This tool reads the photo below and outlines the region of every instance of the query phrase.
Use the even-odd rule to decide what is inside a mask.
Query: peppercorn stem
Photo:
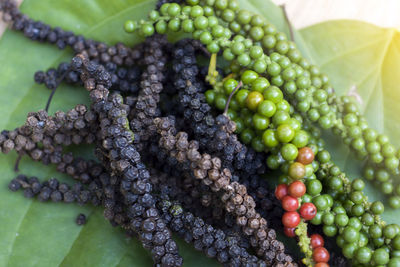
[[[14,171],[17,172],[19,172],[19,163],[22,157],[21,153],[20,155],[19,153],[14,166]]]
[[[215,53],[214,52],[211,56],[208,71],[208,77],[207,77],[210,84],[214,85],[216,81],[215,77],[216,79],[217,74],[216,70],[217,54]]]
[[[223,114],[227,116],[227,112],[228,112],[229,105],[233,96],[238,89],[243,85],[242,81],[241,80],[238,84],[230,94],[227,100]]]
[[[55,89],[54,87],[51,92],[47,102],[46,104],[45,111],[48,112],[49,107],[56,90],[59,86],[62,81],[63,81],[67,74],[71,69],[72,68],[68,68],[59,78],[56,83]]]
[[[306,266],[313,266],[314,263],[312,257],[312,249],[310,244],[311,242],[309,236],[308,238],[307,229],[307,223],[305,223],[302,219],[295,231],[296,235],[300,238],[298,244],[302,252],[304,253],[305,257],[302,261]]]

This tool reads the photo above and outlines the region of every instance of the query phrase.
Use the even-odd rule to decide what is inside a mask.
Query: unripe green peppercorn
[[[289,124],[290,120],[290,115],[286,112],[281,110],[277,110],[273,116],[273,122],[275,126],[278,126],[284,124]],[[293,138],[292,136],[291,138]],[[294,132],[293,133],[294,135]]]
[[[249,128],[245,128],[242,132],[240,136],[243,143],[248,144],[250,144],[252,140],[255,136],[254,132],[250,129]]]
[[[192,33],[194,30],[194,25],[192,20],[190,19],[185,19],[182,23],[182,28],[184,32],[188,33]]]
[[[264,24],[264,20],[260,15],[256,14],[255,13],[252,17],[250,22],[252,26],[262,26]]]
[[[141,32],[145,37],[153,35],[155,30],[152,24],[146,23],[141,26]]]
[[[241,80],[245,85],[250,84],[258,78],[260,76],[257,73],[251,70],[245,70],[241,76]],[[260,90],[255,90],[258,91]]]
[[[131,20],[127,20],[124,25],[124,30],[128,33],[133,33],[135,31],[136,27],[135,22]]]
[[[400,207],[400,197],[398,196],[391,196],[389,199],[389,204],[392,208],[396,209],[399,209]]]
[[[281,149],[281,153],[283,158],[287,161],[291,161],[295,159],[296,159],[297,155],[298,155],[298,151],[296,147],[292,144],[288,143],[288,144],[283,145]]]
[[[222,10],[228,7],[228,0],[216,0],[215,3],[214,7],[215,6],[218,9]]]
[[[168,9],[167,11],[169,15],[173,17],[178,15],[179,13],[180,15],[181,9],[180,5],[179,5],[176,3],[170,3],[169,7],[168,5]]]
[[[389,261],[389,262],[387,266],[390,267],[396,267],[400,266],[400,257],[398,256],[396,257],[392,257]]]
[[[239,23],[243,25],[246,24],[250,23],[251,17],[251,13],[245,10],[241,10],[238,12],[238,16],[237,18]]]
[[[226,95],[230,95],[233,91],[238,85],[238,81],[232,78],[225,80],[223,84],[224,90]]]
[[[312,195],[310,196],[315,196],[319,194],[322,190],[322,185],[320,181],[315,179],[311,180],[308,180],[306,184],[307,190],[307,194]]]
[[[168,22],[168,29],[172,31],[177,32],[180,30],[181,23],[180,19],[176,18],[172,19]]]
[[[309,137],[308,133],[302,130],[300,130],[296,132],[294,137],[291,141],[291,143],[295,145],[296,147],[300,148],[305,147],[308,143]]]
[[[259,91],[257,92],[263,93],[265,89],[267,89],[270,84],[268,80],[266,78],[262,77],[258,77],[258,74],[256,73],[258,78],[252,80],[251,83],[252,90]]]
[[[346,226],[342,234],[343,237],[346,242],[350,243],[357,242],[359,238],[359,231],[350,226]]]
[[[328,208],[328,202],[324,196],[322,195],[320,195],[313,198],[313,203],[317,208],[318,211],[322,211]]]
[[[267,68],[267,66],[266,62],[262,59],[257,59],[254,63],[252,68],[258,73],[261,74],[265,72]]]
[[[338,235],[336,238],[336,244],[339,246],[337,247],[343,248],[346,243],[346,242],[341,235]]]
[[[259,58],[263,55],[263,51],[261,47],[256,45],[250,48],[250,57],[254,59],[258,59]]]
[[[224,95],[219,94],[215,96],[215,98],[214,102],[216,107],[221,110],[224,110],[226,106],[226,99]]]
[[[385,249],[381,248],[375,250],[372,257],[374,262],[377,264],[381,264],[383,265],[388,263],[389,261],[389,254]]]
[[[264,33],[263,29],[259,26],[255,26],[253,27],[252,27],[249,33],[250,37],[255,41],[258,41],[262,39],[264,35]]]
[[[235,95],[235,99],[241,107],[245,107],[246,105],[246,100],[250,92],[251,91],[249,91],[245,89],[240,89]]]
[[[382,228],[378,225],[375,224],[373,225],[369,228],[369,233],[372,238],[380,238],[382,235]]]
[[[165,34],[167,30],[168,26],[166,22],[162,20],[161,20],[156,23],[155,28],[156,32],[160,34]]]
[[[281,124],[283,125],[278,126],[277,131],[277,136],[278,140],[284,143],[286,143],[290,142],[293,138],[295,134],[295,132],[290,125],[286,124]]]
[[[275,105],[272,101],[268,100],[263,100],[259,105],[257,109],[257,112],[262,115],[267,117],[271,117],[275,114],[276,110],[276,106]]]
[[[264,130],[268,128],[269,122],[269,118],[258,114],[259,113],[257,113],[253,115],[253,124],[255,129],[258,130]]]
[[[330,161],[330,153],[328,151],[324,150],[320,151],[317,155],[317,159],[322,163],[326,163]]]
[[[260,136],[255,136],[252,140],[251,144],[253,149],[257,152],[262,152],[265,148],[263,144],[262,140]]]
[[[357,248],[356,244],[352,243],[348,243],[344,245],[342,249],[342,252],[345,257],[349,259],[352,259],[355,252]]]
[[[359,247],[355,253],[355,258],[361,263],[369,263],[372,257],[372,252],[370,248],[366,247]]]
[[[246,104],[249,109],[253,111],[255,111],[260,103],[264,100],[264,99],[263,95],[259,92],[255,91],[253,91],[249,93],[246,100]]]
[[[272,130],[273,129],[269,129],[263,132],[262,138],[263,142],[266,147],[271,147],[269,148],[276,147],[279,143],[279,142],[276,135],[276,131]]]
[[[268,167],[271,169],[275,170],[276,169],[280,166],[279,157],[276,155],[272,155],[267,158],[267,162],[266,162]]]
[[[323,228],[323,232],[326,236],[331,237],[335,236],[337,233],[337,227],[333,225],[324,225]]]
[[[360,231],[362,228],[362,224],[359,219],[355,217],[351,217],[349,220],[348,225],[354,228],[358,231]]]
[[[337,214],[335,218],[335,224],[338,226],[343,227],[347,225],[349,221],[349,219],[347,215],[345,214]]]
[[[398,233],[391,241],[391,245],[394,249],[399,250],[400,250],[400,236]]]
[[[283,94],[281,90],[278,87],[274,86],[269,86],[263,93],[264,98],[267,100],[269,100],[276,104],[282,101],[283,99]]]
[[[207,45],[211,43],[213,39],[210,33],[206,31],[205,31],[200,34],[200,38],[199,39],[202,44]]]
[[[277,41],[276,40],[275,36],[268,34],[269,35],[265,35],[262,40],[262,45],[267,49],[271,49],[275,47]]]
[[[199,2],[199,0],[186,0],[186,4],[187,3],[192,6],[197,5]]]
[[[394,224],[390,224],[385,226],[384,225],[383,232],[383,236],[388,239],[392,239],[397,235],[397,231],[396,226],[392,225]]]
[[[232,22],[235,18],[235,12],[234,14],[233,10],[229,9],[225,9],[222,13],[221,18],[222,16],[222,19],[226,22]]]
[[[331,225],[333,224],[335,220],[335,216],[331,213],[329,212],[325,212],[323,216],[322,217],[322,221],[324,224],[325,225]]]
[[[322,221],[322,218],[323,212],[317,212],[317,213],[314,218],[310,221],[313,225],[320,225]]]

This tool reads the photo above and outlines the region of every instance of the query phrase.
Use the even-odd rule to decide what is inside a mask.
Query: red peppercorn
[[[298,155],[296,161],[302,163],[303,165],[307,165],[312,163],[314,159],[314,153],[311,148],[307,147],[304,147],[298,150]]]
[[[318,247],[313,250],[313,257],[314,261],[320,263],[324,263],[328,262],[330,257],[329,253],[326,248],[322,247]]]
[[[311,243],[311,247],[314,249],[318,247],[323,247],[324,245],[324,240],[322,236],[318,234],[312,234],[310,238]]]
[[[294,197],[298,198],[303,196],[306,192],[306,187],[302,181],[301,181],[298,180],[291,183],[288,188],[288,194]]]
[[[298,199],[288,195],[284,197],[283,196],[282,202],[282,206],[285,211],[296,211],[298,208],[299,207],[299,203]]]
[[[322,262],[318,263],[315,263],[317,264],[313,267],[329,267],[329,264]]]
[[[313,203],[304,203],[300,208],[300,213],[301,217],[307,220],[310,220],[314,218],[317,212],[317,209]]]
[[[288,193],[288,186],[285,184],[280,184],[276,187],[275,191],[275,195],[278,200],[282,200],[284,196],[286,196]]]
[[[284,227],[284,234],[289,237],[294,237],[296,236],[295,232],[295,228],[292,228]]]
[[[288,211],[287,213],[286,211],[282,217],[282,222],[284,226],[289,228],[293,228],[297,227],[300,222],[300,214],[295,211]]]

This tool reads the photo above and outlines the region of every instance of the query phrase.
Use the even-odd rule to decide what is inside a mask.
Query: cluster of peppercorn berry
[[[228,228],[222,224],[221,227],[217,226],[218,222],[211,219],[211,224],[207,223],[207,216],[198,216],[199,210],[196,210],[195,203],[196,199],[186,194],[184,189],[181,187],[182,180],[169,174],[161,173],[156,169],[152,169],[152,183],[155,187],[156,191],[160,192],[160,198],[158,205],[164,213],[164,218],[170,226],[170,228],[180,236],[188,243],[193,243],[195,249],[204,251],[208,257],[215,257],[221,263],[227,266],[239,266],[246,265],[265,266],[265,262],[261,261],[256,257],[251,255],[247,252],[248,246],[247,242],[243,242],[243,237],[232,231],[232,228]],[[183,211],[188,209],[193,212]]]
[[[303,203],[299,209],[299,198],[303,197],[306,192],[306,187],[303,182],[298,180],[292,182],[289,186],[282,184],[278,185],[275,192],[276,197],[281,201],[283,209],[286,211],[282,218],[282,222],[284,226],[284,232],[287,237],[296,237],[295,229],[300,224],[301,218],[305,220],[312,220],[316,215],[317,209],[313,203],[307,202]],[[312,250],[312,257],[315,263],[315,266],[329,266],[327,263],[330,257],[329,253],[324,247],[324,240],[322,236],[318,234],[314,234],[310,236],[310,243]]]
[[[117,67],[117,64],[110,62],[107,63],[103,62],[107,70],[112,76],[112,90],[117,90],[123,93],[128,93],[133,94],[137,93],[139,89],[138,84],[138,80],[141,74],[141,68],[137,65],[125,68],[123,67]],[[71,67],[69,63],[64,62],[59,64],[57,68],[49,68],[46,72],[40,71],[36,72],[34,76],[35,82],[39,84],[44,84],[47,88],[52,90],[57,88],[58,85],[62,82],[75,85],[80,83],[79,73],[71,69]]]
[[[323,230],[326,236],[337,236],[336,241],[338,246],[342,248],[343,255],[348,258],[352,258],[354,263],[367,264],[372,260],[377,263],[392,266],[396,266],[398,261],[396,252],[398,248],[396,244],[397,237],[399,233],[399,226],[396,224],[385,224],[380,217],[384,210],[384,206],[379,200],[372,203],[368,202],[366,197],[362,191],[364,189],[365,183],[360,179],[356,179],[351,182],[347,176],[333,162],[328,151],[324,150],[324,144],[320,139],[320,131],[306,121],[306,126],[312,133],[311,143],[319,151],[316,160],[319,164],[319,169],[316,173],[317,179],[322,181],[315,187],[322,188],[323,183],[326,186],[328,194],[333,198],[334,204],[333,208],[325,210],[323,213],[318,212],[316,216],[311,222],[318,225],[323,224]]]
[[[239,10],[235,1],[188,1],[186,5],[179,6],[166,4],[161,7],[160,13],[150,13],[150,21],[144,21],[137,25],[142,33],[151,35],[153,31],[165,32],[168,27],[161,27],[170,21],[169,30],[176,31],[181,30],[193,33],[193,38],[198,39],[205,44],[211,53],[216,53],[220,48],[224,50],[223,54],[225,59],[232,62],[231,69],[233,74],[240,74],[244,68],[251,69],[258,73],[262,73],[270,80],[272,85],[282,88],[286,99],[294,106],[292,111],[297,110],[305,123],[316,122],[323,128],[332,128],[336,122],[338,107],[332,104],[335,97],[334,92],[328,81],[327,77],[319,72],[318,68],[309,64],[300,54],[293,43],[287,41],[284,34],[277,32],[273,26],[264,22],[261,17],[243,10]],[[318,213],[329,212],[334,202],[336,206],[342,204],[336,199],[337,195],[325,194],[318,196],[323,190],[322,183],[317,180],[322,179],[320,165],[330,161],[330,154],[322,149],[318,151],[320,144],[310,144],[318,158],[308,169],[308,173],[311,178],[309,183],[310,191],[314,195],[313,202],[322,212]],[[279,158],[280,154],[272,150],[275,155],[271,157],[270,164],[288,171],[290,163],[282,165]],[[325,232],[336,236],[337,229],[326,224]],[[354,206],[355,215],[360,214],[362,207],[359,203]],[[222,29],[222,35],[218,38],[217,28]],[[322,217],[317,215],[314,222],[318,223],[318,219]],[[185,27],[181,24],[181,20],[185,20]],[[308,193],[304,200],[310,200]],[[214,21],[216,16],[222,21]],[[226,21],[230,28],[224,27]],[[253,59],[249,56],[252,49]],[[264,67],[262,63],[263,58],[266,63]],[[281,180],[288,180],[284,176]],[[157,25],[154,29],[153,24]]]
[[[28,126],[29,130],[22,134],[32,134],[33,142],[38,145],[43,138],[43,134],[46,139],[48,134],[50,139],[46,143],[50,146],[57,140],[61,140],[61,144],[69,145],[71,139],[65,139],[65,135],[70,136],[72,135],[67,131],[71,130],[71,126],[75,125],[79,130],[86,131],[96,132],[96,134],[90,139],[89,143],[93,142],[97,139],[102,140],[105,131],[100,131],[103,124],[106,126],[108,125],[104,123],[103,114],[97,114],[101,108],[97,105],[93,105],[93,106],[89,113],[89,118],[93,118],[97,120],[103,120],[100,124],[100,129],[98,124],[94,123],[85,123],[85,120],[82,121],[82,118],[86,119],[86,109],[78,108],[81,113],[73,116],[71,122],[68,122],[67,127],[64,127],[63,114],[61,113],[59,118],[48,117],[46,113],[40,113],[38,117],[34,119],[35,115],[30,116],[30,119],[28,119]],[[85,66],[86,71],[82,77],[82,82],[88,90],[92,91],[92,96],[95,101],[100,95],[94,94],[96,78],[100,83],[99,89],[103,94],[104,88],[102,87],[109,88],[112,84],[112,78],[110,83],[109,74],[105,72],[105,69],[98,66],[94,63],[98,60],[95,60],[89,63]],[[84,66],[86,63],[82,61],[82,57],[75,57],[71,65],[64,64],[60,65],[61,72],[57,73],[53,71],[50,71],[51,76],[59,78],[63,76],[66,72],[67,75],[80,74],[82,65],[82,62]],[[112,215],[112,211],[109,211],[110,205],[115,208],[115,212],[117,212],[118,208],[107,200],[107,193],[109,196],[110,192],[105,191],[104,196],[98,191],[97,196],[101,195],[103,199],[106,209],[105,216],[110,219],[113,223],[117,223],[122,219],[117,219],[117,215],[124,216],[119,214]],[[102,190],[99,186],[103,186],[99,182],[94,179],[95,174],[89,176],[88,175],[84,178],[86,182],[90,183],[89,188],[89,192],[94,193],[95,188],[98,190]],[[14,148],[14,143],[9,143],[16,137],[12,137],[15,135],[7,133],[3,133],[4,139],[2,143],[11,144],[5,146],[4,151],[7,151]],[[68,173],[73,175],[74,166],[67,167],[65,163],[61,163],[59,169],[67,170]],[[135,106],[140,107],[137,104],[139,99],[135,99],[130,98],[129,102],[131,107]],[[73,143],[79,144],[87,141],[82,138],[76,137]],[[36,80],[46,79],[40,76],[44,76],[43,73],[38,73],[36,76]],[[58,160],[48,160],[43,163],[58,163]],[[282,250],[282,244],[273,242],[274,246],[278,245],[279,249]],[[65,158],[62,155],[62,150],[58,151],[59,155],[58,157]],[[114,104],[118,102],[118,95],[117,98],[113,98]],[[102,183],[105,187],[107,179],[103,179]],[[280,256],[280,260],[286,260],[285,256]],[[50,127],[42,127],[42,126],[49,123]],[[69,160],[65,159],[70,163],[75,160],[69,159]],[[268,256],[272,259],[271,257],[275,257],[273,253]],[[74,192],[72,199],[75,199],[76,195]],[[40,159],[43,157],[41,155],[35,159]],[[92,75],[95,75],[94,79],[89,77]],[[146,93],[146,89],[144,87],[142,91]],[[127,114],[129,109],[124,108]],[[122,165],[117,165],[117,168],[121,168]],[[104,160],[104,157],[99,156],[100,159]],[[33,149],[29,147],[27,150],[30,151]],[[80,216],[79,221],[82,221],[82,216]],[[151,76],[155,73],[151,70]],[[85,57],[86,53],[83,53],[83,58]],[[113,177],[109,178],[112,182]],[[93,117],[93,113],[94,114],[98,115]],[[22,127],[24,131],[26,127]],[[39,139],[35,136],[39,135]],[[104,190],[112,190],[104,188]],[[104,108],[109,110],[109,107]],[[74,123],[77,121],[80,123]],[[110,168],[113,168],[112,164]],[[11,183],[15,185],[15,182]],[[121,164],[121,162],[116,163]],[[93,184],[95,186],[90,186]],[[153,53],[154,51],[149,52]],[[8,137],[11,136],[11,139]],[[44,128],[44,130],[40,129]],[[122,140],[118,141],[121,142]]]
[[[335,95],[326,75],[321,74],[317,67],[311,65],[301,56],[292,43],[287,41],[285,36],[270,25],[261,27],[254,25],[250,30],[245,30],[253,41],[259,40],[264,49],[273,61],[278,64],[271,63],[267,69],[267,75],[275,85],[283,88],[289,102],[293,104],[296,109],[303,114],[307,112],[305,118],[311,121],[318,121],[321,128],[332,128],[333,132],[341,137],[345,143],[355,150],[360,159],[368,159],[365,177],[371,180],[375,178],[383,193],[389,195],[389,204],[394,208],[400,207],[400,199],[392,180],[399,174],[399,161],[396,150],[385,135],[380,135],[368,126],[366,120],[362,116],[356,104],[348,97],[339,98]],[[310,89],[302,87],[306,85],[297,79],[295,83],[290,80],[293,75],[300,75],[305,82],[308,76],[311,81]],[[243,23],[253,21],[248,12],[238,13],[238,19]],[[372,169],[376,169],[381,174],[374,177]]]
[[[223,83],[223,93],[218,85],[205,93],[209,104],[223,110],[228,104],[229,107],[227,114],[236,124],[236,131],[240,136],[241,140],[246,144],[250,144],[258,152],[279,151],[284,161],[292,161],[298,156],[298,149],[304,147],[308,142],[308,135],[305,131],[301,129],[302,118],[299,116],[291,116],[292,110],[292,106],[285,100],[282,92],[278,87],[271,85],[267,79],[250,70],[246,70],[241,74],[240,79],[244,85],[236,92],[232,91],[238,86],[239,82],[232,78],[226,79]],[[272,156],[267,159],[268,166],[271,168],[277,168],[276,158]],[[227,103],[227,98],[233,93],[235,94],[229,103]]]
[[[323,141],[311,123],[316,122],[323,128],[331,128],[358,151],[360,158],[367,158],[375,164],[376,174],[369,167],[366,171],[369,177],[376,178],[387,195],[393,192],[392,177],[398,176],[398,161],[395,150],[384,136],[379,136],[371,130],[348,99],[336,97],[325,75],[302,58],[295,45],[259,16],[239,9],[237,2],[233,0],[200,1],[188,0],[186,4],[167,3],[160,6],[160,11],[152,11],[149,17],[151,21],[127,22],[126,29],[132,32],[136,27],[142,35],[149,36],[155,32],[162,33],[182,30],[189,33],[207,47],[208,51],[215,54],[222,48],[224,58],[229,61],[232,79],[220,80],[214,66],[210,68],[207,80],[214,85],[213,90],[202,95],[204,86],[198,76],[192,48],[182,49],[190,40],[177,47],[184,56],[177,52],[174,56],[178,64],[174,71],[186,93],[179,95],[185,106],[183,119],[197,119],[191,128],[199,127],[202,115],[208,119],[209,136],[201,136],[196,130],[188,129],[189,133],[200,137],[201,149],[207,149],[206,144],[213,144],[210,152],[221,157],[222,166],[230,170],[232,174],[223,173],[236,181],[247,180],[246,175],[263,172],[263,166],[257,165],[256,172],[240,167],[240,156],[251,160],[251,152],[240,153],[236,147],[246,147],[239,143],[233,133],[236,129],[244,143],[249,144],[262,155],[269,153],[267,164],[271,169],[281,168],[284,174],[279,181],[295,189],[282,199],[282,205],[287,212],[283,219],[294,213],[296,219],[310,219],[313,224],[324,224],[323,231],[326,236],[335,236],[338,232],[337,242],[346,257],[351,258],[355,255],[354,263],[365,264],[371,260],[375,265],[386,264],[395,266],[398,262],[397,256],[399,229],[397,225],[384,225],[379,216],[383,211],[383,205],[379,202],[369,203],[362,192],[364,185],[360,179],[350,182],[344,173],[331,161],[329,152],[324,149]],[[89,135],[89,142],[98,142],[98,155],[107,171],[116,172],[111,177],[116,195],[122,206],[115,205],[108,202],[107,217],[117,224],[124,225],[123,221],[133,219],[123,213],[123,207],[129,207],[129,201],[135,201],[127,187],[130,183],[129,179],[124,181],[122,170],[131,168],[118,151],[127,144],[123,139],[131,136],[123,121],[131,121],[126,114],[131,114],[132,121],[137,120],[131,126],[137,136],[145,136],[143,129],[149,126],[150,133],[155,133],[155,127],[149,121],[160,114],[157,108],[159,89],[153,92],[146,91],[146,84],[141,84],[141,96],[125,98],[127,105],[121,104],[120,96],[114,95],[105,104],[95,102],[101,99],[107,99],[108,89],[118,81],[109,78],[112,68],[100,67],[96,64],[111,61],[118,66],[132,66],[134,58],[139,59],[141,54],[128,49],[121,45],[116,49],[97,42],[85,40],[72,34],[34,22],[22,15],[11,1],[5,0],[0,2],[0,9],[5,12],[4,19],[13,21],[15,29],[24,30],[28,37],[57,43],[60,48],[64,47],[63,42],[73,46],[76,52],[83,52],[80,57],[74,58],[72,68],[75,74],[85,68],[82,78],[94,101],[93,112],[100,123],[87,126],[84,120],[78,121],[74,127],[87,131],[83,136],[50,124],[46,130],[40,130],[47,121],[46,113],[38,114],[38,119],[29,121],[28,127],[2,133],[1,142],[3,153],[15,149],[45,163],[56,163],[64,166],[72,162],[65,162],[60,144],[83,143]],[[313,262],[322,266],[329,256],[320,246],[314,246],[312,237],[308,239],[306,224],[299,223],[295,232],[299,236],[301,248],[313,248]],[[205,101],[227,112],[214,120]],[[169,155],[168,161],[184,160],[184,149],[178,146],[176,152]],[[204,197],[202,202],[217,201],[229,196],[208,194],[200,190]],[[185,175],[201,175],[201,170],[182,164]],[[47,84],[53,87],[57,85],[55,72],[51,70]],[[148,67],[142,78],[156,74],[158,66]],[[140,152],[148,145],[136,140],[135,145]],[[26,189],[37,192],[37,181],[32,181],[33,189],[25,182]],[[140,238],[149,248],[149,236],[141,234]],[[397,196],[392,196],[389,203],[396,208],[398,201]],[[368,141],[367,149],[361,148],[361,135]],[[230,151],[240,155],[236,163],[230,155]],[[168,256],[165,262],[180,263],[177,259]],[[145,127],[138,125],[138,118],[147,120]],[[158,220],[155,210],[149,210],[149,216]],[[306,192],[298,196],[304,185],[302,179],[306,180]],[[214,190],[225,184],[226,180],[219,180]],[[241,217],[237,217],[237,223],[242,226],[246,221]],[[19,182],[14,181],[9,188],[18,188]],[[38,73],[37,80],[45,79],[43,73]],[[190,151],[187,157],[194,157],[197,151]],[[225,114],[236,122],[236,126],[230,123]],[[315,160],[304,159],[311,155],[317,155]],[[161,259],[160,254],[154,253],[156,262]],[[293,231],[286,227],[285,232],[293,236]],[[95,181],[90,177],[83,175],[85,181]],[[42,198],[46,199],[49,192],[45,189]],[[135,162],[144,171],[139,158]],[[244,228],[244,233],[251,235],[251,230]],[[115,149],[110,146],[116,136]],[[144,109],[143,116],[134,117]],[[42,37],[34,35],[42,30]],[[85,62],[86,58],[93,58],[92,62]],[[157,84],[158,77],[149,84]],[[171,148],[160,143],[162,149]],[[271,260],[272,254],[267,254],[266,259]],[[95,130],[101,134],[90,135]],[[44,140],[44,150],[39,143]],[[221,149],[226,143],[229,149]],[[278,103],[274,97],[281,98]],[[73,72],[63,71],[68,75]],[[239,193],[242,198],[247,195]]]
[[[64,49],[67,47],[71,47],[75,53],[84,53],[91,59],[97,60],[102,63],[113,62],[119,66],[123,65],[132,66],[134,62],[140,55],[134,50],[121,43],[119,43],[114,46],[108,46],[104,43],[85,38],[81,35],[77,35],[70,31],[66,31],[58,27],[54,28],[40,21],[36,21],[30,18],[26,15],[20,12],[14,0],[0,0],[0,12],[2,12],[2,20],[10,24],[12,29],[23,32],[26,37],[34,41],[45,42],[56,45],[60,49]]]
[[[275,86],[270,86],[269,82],[265,77],[260,77],[256,72],[249,70],[245,70],[241,76],[241,80],[246,89],[241,89],[237,92],[236,97],[237,102],[233,102],[233,106],[239,111],[238,114],[245,114],[251,109],[256,111],[255,115],[250,115],[247,125],[255,137],[250,138],[252,146],[257,150],[258,146],[259,151],[272,152],[267,161],[269,167],[275,169],[281,165],[284,171],[289,175],[282,179],[283,183],[288,181],[287,177],[295,180],[310,176],[313,172],[313,167],[309,164],[313,163],[314,155],[313,151],[309,148],[304,146],[308,143],[309,139],[308,133],[302,129],[302,117],[291,118],[292,106],[283,99],[283,93]],[[225,80],[221,87],[217,84],[214,89],[206,92],[210,104],[223,100],[219,108],[223,110],[223,106],[230,106],[233,101],[227,103],[226,98],[230,98],[239,83],[231,78]],[[321,210],[326,209],[324,202],[329,196],[314,197],[313,199]],[[307,218],[306,211],[312,211],[316,212],[316,207],[311,203],[306,203],[302,205],[302,211]],[[285,218],[297,221],[296,227],[300,221],[300,216],[295,212],[286,214]],[[221,98],[214,98],[223,87],[225,96],[220,94]],[[276,96],[281,101],[276,107],[273,101]],[[241,136],[242,140],[246,142],[247,133]],[[236,113],[227,113],[235,120]],[[299,162],[289,163],[297,157]],[[245,109],[240,109],[240,103],[243,107],[243,102],[246,107]],[[277,107],[282,108],[281,113],[277,112]],[[257,138],[264,140],[264,147],[261,141],[257,141]],[[265,101],[260,91],[268,98]],[[319,192],[311,193],[313,196],[319,194]],[[242,121],[236,119],[240,126]],[[276,150],[279,144],[281,146],[280,150]],[[332,199],[327,200],[332,205]],[[303,246],[306,254],[307,247]],[[306,167],[308,164],[307,172],[306,176]],[[270,117],[272,117],[272,122],[270,122]],[[257,133],[262,135],[257,137]],[[284,161],[278,159],[282,157]],[[265,113],[267,109],[269,113]],[[287,162],[284,166],[283,162]]]
[[[388,202],[391,207],[395,209],[400,208],[400,187],[396,182],[396,178],[400,176],[399,161],[399,151],[389,142],[389,138],[385,134],[380,134],[376,131],[368,126],[367,122],[359,110],[358,105],[355,100],[348,97],[335,97],[332,104],[337,107],[338,120],[332,130],[334,134],[338,135],[347,146],[354,151],[357,158],[365,163],[364,168],[364,178],[373,182],[376,187],[380,189],[382,193],[388,196]]]
[[[291,264],[292,259],[283,252],[283,244],[275,240],[275,231],[267,227],[265,219],[260,216],[255,210],[255,202],[247,193],[246,187],[236,182],[231,182],[232,175],[228,169],[221,169],[221,160],[206,153],[202,154],[198,152],[198,141],[188,141],[188,134],[184,132],[176,133],[173,119],[167,118],[157,118],[155,122],[161,137],[159,142],[161,147],[165,149],[167,153],[183,166],[181,168],[189,169],[195,179],[199,179],[212,190],[216,192],[222,191],[221,200],[225,205],[225,209],[230,213],[234,214],[236,218],[236,223],[242,227],[244,233],[249,236],[251,240],[250,244],[257,250],[257,254],[261,256],[269,264],[277,264],[282,261]],[[264,240],[269,240],[268,243],[274,243],[273,247],[266,246]]]
[[[196,60],[193,53],[195,50],[195,44],[187,40],[184,40],[177,43],[178,47],[182,45],[182,52],[176,49],[174,54],[176,59],[174,63],[174,70],[176,70],[176,76],[175,83],[178,88],[182,87],[180,94],[181,102],[185,108],[184,117],[186,116],[187,122],[193,130],[194,136],[200,138],[199,146],[204,149],[210,150],[220,156],[222,161],[223,166],[230,169],[233,177],[237,176],[238,181],[251,185],[248,181],[248,175],[254,176],[254,172],[263,173],[263,169],[259,167],[260,163],[261,153],[256,154],[255,160],[252,155],[252,150],[247,150],[245,146],[239,142],[233,132],[236,128],[231,126],[232,122],[224,115],[217,116],[216,120],[218,128],[214,127],[214,120],[212,115],[209,111],[209,108],[204,101],[203,91],[201,82],[196,79],[197,67],[195,64]],[[253,191],[251,187],[247,187],[249,192],[260,207],[265,207],[265,204],[272,202],[265,195],[255,193],[261,190]],[[259,209],[259,212],[265,214],[264,218],[270,218],[275,220],[282,215],[278,208],[277,213],[268,214],[265,210]],[[258,181],[259,178],[255,178],[254,181]],[[210,145],[210,139],[212,140]]]
[[[237,6],[229,1],[217,4],[217,0],[214,4],[206,2],[200,4],[205,4],[204,8],[214,8],[212,14],[224,21],[229,23],[229,28],[234,32],[248,37],[251,41],[259,43],[271,60],[266,71],[266,77],[270,79],[271,83],[283,89],[287,96],[288,101],[293,104],[296,110],[303,114],[304,118],[313,122],[317,121],[322,128],[331,128],[333,132],[341,137],[344,143],[356,151],[356,155],[362,160],[368,159],[365,177],[370,180],[374,179],[383,193],[389,196],[389,203],[392,208],[400,208],[399,190],[394,182],[399,173],[399,153],[389,141],[387,136],[379,134],[369,127],[355,103],[348,97],[337,97],[326,75],[322,74],[318,68],[303,58],[293,43],[289,41],[283,33],[277,31],[273,25],[263,22],[260,17],[243,10],[236,12]],[[224,52],[225,59],[234,60],[232,51]],[[382,175],[376,176],[372,175],[371,165]],[[237,63],[232,62],[233,72],[241,67]],[[241,66],[245,65],[237,59]],[[243,45],[247,40],[249,39],[243,39]],[[214,12],[223,9],[223,12]],[[247,46],[239,45],[243,48]]]
[[[93,66],[92,66],[93,67]],[[39,75],[40,76],[40,75]],[[90,84],[89,84],[90,85]],[[90,86],[89,86],[90,87]]]

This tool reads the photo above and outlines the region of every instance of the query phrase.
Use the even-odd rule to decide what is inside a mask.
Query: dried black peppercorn
[[[80,214],[76,217],[76,221],[75,219],[77,225],[82,225],[86,224],[87,220],[86,216],[85,215],[81,213],[82,214]]]

